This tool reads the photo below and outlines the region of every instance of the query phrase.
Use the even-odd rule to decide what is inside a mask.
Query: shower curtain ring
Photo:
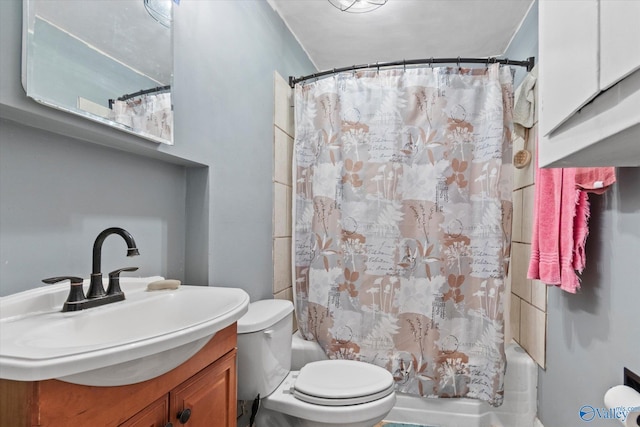
[[[457,65],[459,70],[461,70],[460,61],[461,60],[460,56],[458,56],[457,61]]]
[[[378,75],[380,70],[379,64],[378,60],[376,63],[377,73]]]
[[[407,60],[403,59],[403,71],[406,71],[406,61]]]
[[[431,57],[429,63],[429,67],[432,68],[433,68],[433,65],[434,59],[435,58]]]

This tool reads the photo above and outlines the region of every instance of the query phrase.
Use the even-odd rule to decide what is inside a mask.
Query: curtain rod
[[[157,93],[171,90],[170,84],[165,86],[159,86],[154,88],[143,90],[130,94],[126,94],[116,99],[119,101],[125,101],[132,98],[143,95],[153,93]],[[113,109],[113,105],[115,104],[115,99],[109,99],[108,101],[110,109]]]
[[[289,84],[292,89],[297,83],[312,79],[330,75],[342,72],[364,69],[379,69],[383,67],[401,66],[425,64],[434,64],[453,63],[458,64],[465,63],[492,64],[497,63],[507,65],[526,67],[528,72],[532,70],[535,64],[535,57],[530,57],[523,61],[515,61],[507,58],[503,59],[499,59],[494,57],[486,58],[464,58],[458,57],[456,58],[434,58],[424,59],[402,60],[390,62],[383,62],[372,64],[367,64],[355,65],[348,67],[336,68],[300,77],[289,76]]]
[[[130,94],[126,94],[118,98],[116,100],[123,101],[139,96],[147,94],[160,92],[167,91],[171,89],[171,85],[167,85],[165,86],[161,86],[149,89],[143,90]]]

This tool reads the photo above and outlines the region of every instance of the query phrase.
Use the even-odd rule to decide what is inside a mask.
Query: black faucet
[[[102,284],[101,261],[101,251],[103,242],[109,235],[116,234],[120,235],[125,241],[127,245],[127,255],[128,257],[139,255],[134,238],[128,231],[118,227],[114,227],[103,230],[97,237],[93,246],[92,271],[89,290],[86,296],[87,299],[100,298],[107,295]]]
[[[104,241],[110,234],[117,234],[121,236],[127,244],[127,256],[135,256],[139,254],[135,241],[130,233],[122,228],[115,227],[106,229],[99,234],[94,242],[93,251],[93,264],[89,290],[85,297],[83,289],[83,278],[72,276],[65,276],[43,279],[44,283],[51,284],[66,280],[71,280],[71,287],[69,295],[63,306],[62,312],[82,310],[124,300],[125,298],[124,292],[120,289],[119,276],[122,271],[136,271],[138,267],[130,267],[118,269],[109,273],[109,282],[107,291],[105,292],[102,282],[101,263],[101,249]]]

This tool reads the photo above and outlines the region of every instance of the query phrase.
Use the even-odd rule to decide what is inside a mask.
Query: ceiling
[[[392,0],[377,10],[367,13],[343,13],[325,0],[267,0],[285,22],[319,70],[324,70],[360,64],[436,57],[495,57],[504,53],[534,0]]]

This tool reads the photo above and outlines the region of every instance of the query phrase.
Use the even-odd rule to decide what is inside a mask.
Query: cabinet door
[[[188,427],[236,427],[236,353],[235,349],[170,392],[170,419],[174,427],[178,427],[184,424]],[[185,411],[190,411],[189,415],[185,416]]]
[[[601,0],[600,5],[600,63],[600,89],[603,90],[616,83],[634,71],[640,68],[640,1],[622,0]]]
[[[540,0],[539,7],[539,83],[540,115],[539,128],[542,135],[547,135],[575,113],[580,108],[599,93],[598,58],[598,0],[576,0],[572,1]]]
[[[119,426],[120,427],[164,427],[167,425],[169,400],[168,395],[151,404],[134,416]]]

